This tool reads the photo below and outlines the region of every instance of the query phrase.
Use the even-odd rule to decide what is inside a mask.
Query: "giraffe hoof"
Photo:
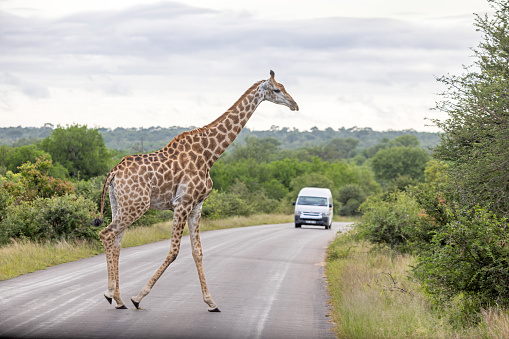
[[[128,308],[124,305],[120,305],[122,306],[116,306],[116,309],[126,309]]]
[[[139,304],[139,302],[137,302],[132,299],[131,300],[132,302],[137,309],[140,309]]]
[[[112,304],[112,298],[105,295],[104,296],[109,303],[110,304]]]
[[[221,312],[219,308],[217,307],[216,307],[212,309],[209,308],[208,311],[211,312]]]

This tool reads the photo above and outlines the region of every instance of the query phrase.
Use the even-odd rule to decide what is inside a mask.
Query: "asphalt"
[[[269,225],[205,232],[201,234],[206,278],[213,298],[220,308],[221,313],[210,313],[202,299],[198,277],[190,249],[189,238],[184,236],[179,256],[163,275],[151,292],[142,302],[138,311],[130,302],[130,297],[137,294],[163,261],[169,249],[169,240],[132,248],[122,249],[120,259],[120,287],[123,298],[129,309],[117,310],[103,298],[107,283],[105,256],[101,255],[53,267],[16,278],[0,282],[0,337],[47,338],[128,338],[140,337],[161,338],[335,338],[329,316],[329,309],[324,270],[325,249],[336,233],[347,228],[348,223],[334,223],[331,231],[316,227],[294,228],[293,224]]]

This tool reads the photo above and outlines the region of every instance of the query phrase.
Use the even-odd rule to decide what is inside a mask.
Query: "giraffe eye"
[[[275,93],[279,93],[281,91],[279,89],[275,89],[273,90]]]

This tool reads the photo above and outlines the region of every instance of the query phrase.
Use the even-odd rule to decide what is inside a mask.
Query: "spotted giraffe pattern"
[[[199,234],[199,222],[203,203],[211,192],[213,184],[209,172],[214,163],[239,134],[260,103],[265,100],[288,106],[292,110],[298,110],[298,106],[282,85],[274,80],[274,72],[270,71],[270,79],[257,82],[253,85],[235,102],[233,106],[213,122],[203,127],[180,134],[161,150],[153,153],[125,157],[109,173],[103,186],[101,206],[101,218],[103,213],[105,194],[109,190],[112,212],[112,222],[99,233],[105,249],[108,273],[108,290],[105,294],[106,299],[111,303],[114,298],[118,309],[127,308],[121,298],[119,288],[119,270],[118,266],[121,243],[125,229],[142,216],[149,208],[174,211],[170,251],[163,263],[137,296],[130,299],[138,309],[141,301],[150,291],[159,278],[178,255],[184,227],[188,223],[193,257],[197,268],[204,301],[208,306],[209,311],[219,311],[208,290],[202,263],[202,252]]]

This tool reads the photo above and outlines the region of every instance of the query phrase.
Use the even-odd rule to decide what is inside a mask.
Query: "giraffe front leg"
[[[139,305],[142,299],[147,295],[148,295],[155,284],[161,276],[171,263],[175,260],[179,253],[181,240],[183,232],[187,217],[189,212],[182,207],[175,209],[171,239],[171,245],[169,253],[163,263],[153,276],[142,289],[137,296],[133,296],[131,299],[132,302],[137,309],[140,309]]]
[[[208,309],[209,312],[220,312],[220,311],[217,305],[213,300],[207,286],[203,265],[203,257],[201,243],[199,233],[199,221],[201,217],[201,211],[202,203],[196,206],[191,213],[187,223],[189,227],[193,258],[195,262],[198,273],[199,278],[204,302],[209,306]]]

